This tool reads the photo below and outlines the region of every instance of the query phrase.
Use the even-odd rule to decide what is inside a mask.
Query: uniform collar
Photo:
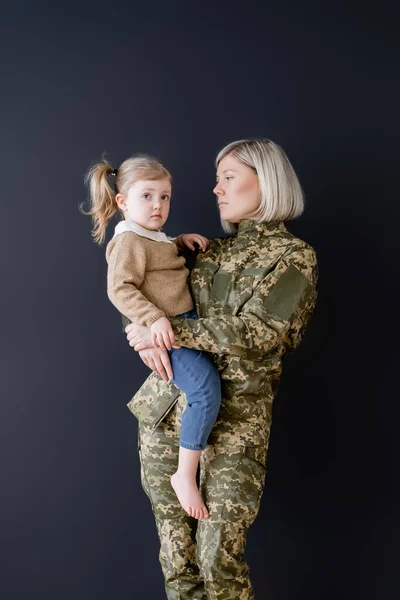
[[[127,231],[131,231],[141,236],[157,242],[162,242],[173,243],[171,239],[168,238],[164,232],[159,231],[155,231],[149,230],[132,221],[128,219],[124,219],[116,225],[113,238],[117,235]]]
[[[265,222],[257,222],[253,220],[248,219],[244,219],[239,222],[238,227],[238,236],[255,236],[264,235],[268,236],[287,231],[285,225],[283,221]]]

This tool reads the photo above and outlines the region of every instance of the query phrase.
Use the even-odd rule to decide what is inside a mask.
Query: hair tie
[[[118,169],[113,169],[110,173],[110,175],[116,177],[118,173]]]

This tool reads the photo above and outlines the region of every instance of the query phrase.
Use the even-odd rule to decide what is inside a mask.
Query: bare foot
[[[193,478],[177,472],[171,476],[171,484],[176,494],[181,505],[188,514],[193,517],[200,520],[209,518],[209,514],[207,509],[201,498],[199,491],[196,484],[196,482]]]

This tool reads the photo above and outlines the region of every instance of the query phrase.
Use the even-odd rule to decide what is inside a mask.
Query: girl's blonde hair
[[[89,201],[91,206],[90,210],[86,213],[80,205],[81,212],[92,217],[93,226],[92,236],[99,245],[104,242],[107,225],[111,219],[118,211],[123,215],[115,199],[117,194],[127,195],[130,187],[139,180],[145,180],[154,181],[167,178],[172,184],[172,177],[168,170],[156,159],[147,155],[135,155],[124,161],[118,169],[114,169],[105,158],[98,163],[91,166],[85,176],[85,183],[90,189]],[[110,176],[114,177],[114,186],[110,186]]]
[[[284,151],[280,146],[268,139],[246,139],[233,142],[224,147],[218,154],[215,161],[217,169],[221,160],[229,154],[233,157],[244,164],[252,168],[257,174],[261,193],[260,204],[255,220],[259,222],[286,221],[293,219],[301,215],[304,209],[304,195],[294,169]],[[221,220],[223,229],[229,233],[235,233],[238,228],[237,224]]]

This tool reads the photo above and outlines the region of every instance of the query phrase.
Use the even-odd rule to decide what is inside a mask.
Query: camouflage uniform
[[[169,600],[248,600],[254,597],[244,553],[247,529],[257,516],[266,474],[266,459],[270,429],[273,398],[281,372],[282,356],[299,343],[316,301],[317,268],[315,254],[311,247],[288,232],[283,223],[260,224],[247,220],[240,222],[238,234],[233,237],[211,241],[207,252],[199,256],[190,277],[191,288],[200,320],[171,319],[178,344],[210,352],[218,367],[221,377],[223,397],[220,412],[200,461],[200,490],[211,516],[209,520],[197,521],[187,515],[180,505],[170,484],[170,477],[177,468],[180,423],[186,397],[172,384],[163,381],[153,372],[127,406],[139,419],[139,447],[142,485],[151,502],[161,543],[160,560],[165,579],[166,593]]]

